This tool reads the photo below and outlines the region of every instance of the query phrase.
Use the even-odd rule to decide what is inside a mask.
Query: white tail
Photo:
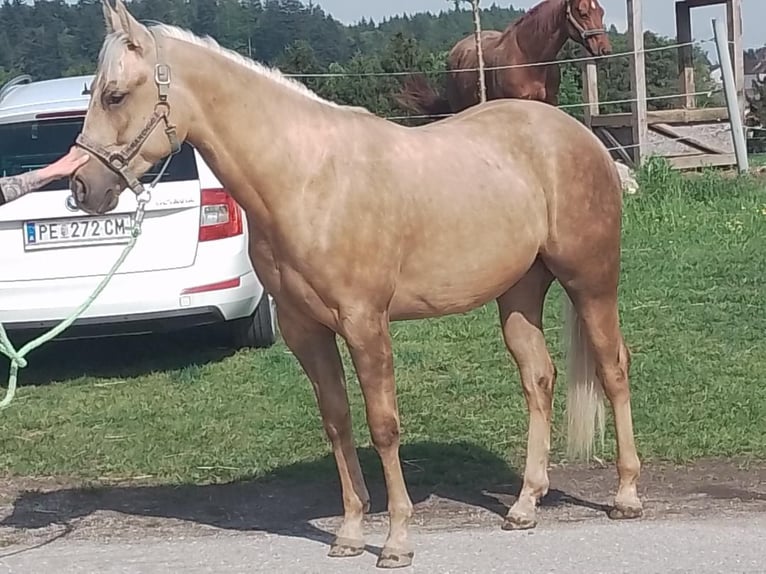
[[[604,391],[600,380],[597,375],[590,342],[585,332],[581,321],[568,294],[564,293],[564,311],[567,354],[567,402],[566,409],[568,426],[567,435],[567,451],[570,458],[584,457],[587,461],[591,457],[595,440],[595,431],[598,426],[602,447],[604,440],[605,425],[604,414]]]

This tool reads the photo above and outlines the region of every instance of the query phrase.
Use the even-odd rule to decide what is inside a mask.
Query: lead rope
[[[137,197],[137,205],[130,240],[113,266],[91,294],[79,307],[60,323],[44,334],[29,342],[17,351],[12,344],[2,323],[0,323],[0,352],[10,358],[10,370],[7,390],[4,398],[0,403],[0,409],[4,409],[12,402],[16,391],[19,369],[25,368],[28,364],[26,357],[29,353],[56,337],[69,327],[88,309],[105,288],[124,262],[134,247],[141,233],[147,203],[151,200],[151,191],[159,181],[164,174],[171,158],[172,154],[166,158],[162,168],[147,190]]]

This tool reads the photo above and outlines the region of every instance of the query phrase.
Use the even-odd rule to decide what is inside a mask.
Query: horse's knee
[[[400,428],[399,421],[395,414],[391,413],[386,415],[376,415],[370,416],[369,425],[372,440],[373,444],[378,451],[385,450],[398,446],[400,441]]]

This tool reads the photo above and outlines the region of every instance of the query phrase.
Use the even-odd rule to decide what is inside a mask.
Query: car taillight
[[[203,189],[201,193],[201,206],[199,236],[199,242],[208,241],[232,237],[243,233],[243,225],[240,207],[224,189]]]

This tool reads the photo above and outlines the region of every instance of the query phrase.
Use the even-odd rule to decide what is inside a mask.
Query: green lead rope
[[[141,198],[138,202],[134,224],[131,231],[131,238],[118,259],[107,274],[89,297],[72,314],[50,330],[37,338],[29,342],[17,351],[9,339],[4,326],[0,322],[0,352],[10,358],[10,371],[7,390],[4,398],[0,403],[0,409],[6,408],[12,401],[15,395],[19,369],[25,368],[28,364],[26,357],[30,352],[55,338],[65,330],[85,312],[96,299],[108,284],[124,262],[134,247],[141,232],[145,209],[148,198]]]

